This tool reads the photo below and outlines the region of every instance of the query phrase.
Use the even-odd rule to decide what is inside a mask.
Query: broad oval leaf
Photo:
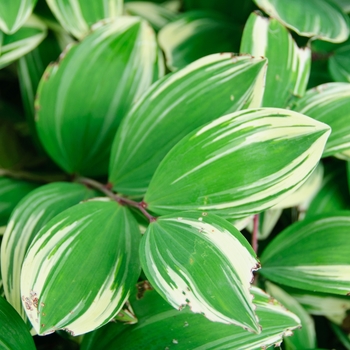
[[[310,0],[306,1],[302,0],[254,0],[258,7],[274,18],[281,22],[285,26],[293,30],[299,35],[336,43],[345,41],[349,35],[349,31],[348,26],[349,20],[339,7],[333,1],[323,0]]]
[[[311,50],[308,48],[299,48],[291,35],[286,28],[275,19],[269,19],[256,13],[252,13],[249,18],[245,26],[241,43],[240,53],[248,53],[258,57],[262,56],[267,57],[269,63],[266,78],[266,85],[262,105],[266,107],[278,107],[285,108],[288,104],[293,95],[300,96],[304,95],[307,85],[310,72],[311,60]]]
[[[245,108],[260,107],[264,86],[267,60],[259,58],[254,59],[250,56],[235,57],[228,53],[207,56],[172,74],[168,75],[154,84],[143,96],[140,100],[124,119],[114,140],[109,171],[109,180],[113,185],[115,190],[124,194],[142,196],[146,191],[150,181],[158,165],[173,146],[192,130],[225,114]]]
[[[6,299],[16,310],[21,316],[26,321],[26,315],[22,305],[20,289],[21,270],[23,261],[26,253],[32,241],[41,228],[52,218],[64,210],[76,204],[93,196],[95,192],[80,184],[55,182],[51,184],[45,185],[38,188],[31,192],[19,202],[13,211],[2,240],[1,249],[1,271],[4,284],[4,290]]]
[[[227,221],[212,214],[196,212],[182,212],[175,215],[161,217],[150,224],[141,242],[140,249],[140,256],[142,268],[151,284],[174,308],[181,309],[188,305],[192,312],[202,314],[211,321],[229,324],[235,324],[258,333],[260,332],[258,320],[255,314],[251,295],[249,291],[254,271],[260,268],[255,253],[249,244],[237,229]]]
[[[136,283],[140,273],[140,266],[138,255],[140,235],[136,221],[127,208],[104,198],[102,200],[85,202],[72,207],[57,215],[45,225],[36,237],[29,249],[23,264],[21,275],[21,292],[23,304],[29,319],[38,334],[42,335],[61,329],[75,335],[83,334],[97,328],[110,321],[119,311],[128,297],[132,286]]]
[[[241,35],[240,28],[236,24],[229,21],[223,16],[215,12],[197,11],[190,11],[184,13],[161,29],[158,36],[159,44],[164,51],[168,68],[172,70],[183,68],[194,61],[204,56],[215,53],[224,52],[237,52],[239,48],[239,42]]]
[[[39,136],[45,148],[51,157],[66,171],[70,173],[80,173],[86,175],[98,175],[105,174],[107,170],[111,146],[114,136],[120,122],[131,106],[163,71],[158,64],[158,50],[154,33],[146,22],[135,17],[120,17],[117,22],[108,24],[97,29],[80,43],[72,47],[64,54],[59,62],[48,67],[43,76],[38,89],[36,124]]]
[[[33,15],[26,22],[16,33],[9,35],[3,34],[2,41],[0,53],[0,69],[8,65],[29,52],[39,45],[46,36],[47,34],[47,27],[40,19]]]
[[[152,344],[152,349],[175,348],[197,350],[238,349],[242,350],[266,348],[280,344],[284,335],[290,335],[294,329],[300,326],[300,321],[295,315],[287,310],[271,297],[256,287],[252,287],[251,291],[254,296],[253,302],[256,306],[256,313],[261,321],[262,329],[260,334],[248,332],[240,327],[210,321],[199,315],[193,314],[187,307],[180,311],[174,310],[155,291],[150,289],[149,283],[146,281],[138,284],[139,292],[137,298],[131,298],[130,302],[139,320],[137,324],[120,329],[119,324],[110,324],[96,331],[84,336],[81,346],[81,350],[108,350],[117,349],[126,350],[142,348],[147,344]],[[111,339],[108,344],[104,343],[106,338]],[[142,292],[143,287],[147,289]]]
[[[116,20],[116,18],[122,14],[123,4],[123,0],[107,0],[109,1],[99,0],[90,1],[82,0],[46,0],[52,12],[64,28],[74,36],[80,40],[88,34],[92,25],[101,20],[106,19],[111,19]]]
[[[16,32],[21,27],[31,14],[35,5],[38,0],[11,0],[7,1],[0,1],[0,28],[4,33],[8,34],[12,34]]]
[[[38,187],[38,184],[25,181],[0,176],[0,226],[6,225],[7,222],[10,217],[12,211],[21,199],[36,188]]]
[[[16,311],[4,298],[0,296],[0,320],[1,318],[0,327],[0,346],[2,350],[35,350],[36,348],[33,339],[28,330],[25,324],[21,318]]]
[[[150,210],[158,214],[164,214],[184,210],[209,210],[227,218],[239,218],[260,212],[276,204],[294,191],[306,181],[318,163],[330,131],[328,126],[296,112],[273,108],[260,108],[241,111],[224,116],[187,135],[168,153],[158,168],[150,184],[144,199]]]
[[[329,125],[333,129],[327,143],[323,155],[325,157],[333,155],[350,150],[350,83],[328,83],[316,87],[308,91],[301,99],[296,101],[293,110],[297,111]]]
[[[278,235],[267,247],[263,252],[261,259],[262,265],[261,274],[272,281],[285,285],[302,289],[326,293],[345,295],[350,293],[350,246],[343,243],[348,241],[350,226],[350,212],[340,212],[336,214],[323,215],[307,218],[290,226]]]

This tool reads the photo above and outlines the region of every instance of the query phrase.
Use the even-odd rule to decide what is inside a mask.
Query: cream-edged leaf
[[[150,210],[160,215],[183,210],[208,210],[230,219],[245,217],[266,210],[285,198],[305,182],[317,165],[330,131],[328,126],[298,113],[288,110],[272,108],[260,108],[241,111],[224,116],[188,134],[170,151],[159,166],[148,188],[144,201]]]
[[[237,325],[255,332],[260,333],[258,321],[250,292],[250,284],[253,278],[253,271],[259,268],[259,264],[251,247],[239,231],[234,228],[229,222],[212,214],[197,212],[184,212],[162,217],[150,224],[141,242],[140,255],[142,267],[149,281],[160,294],[176,309],[181,309],[188,305],[192,312],[202,314],[211,321]]]
[[[146,191],[150,181],[159,163],[176,143],[187,134],[200,126],[225,114],[247,108],[260,107],[264,86],[267,60],[248,56],[235,57],[228,53],[207,56],[174,73],[168,75],[154,84],[144,95],[124,119],[114,139],[109,170],[109,181],[115,190],[124,194],[142,196]]]

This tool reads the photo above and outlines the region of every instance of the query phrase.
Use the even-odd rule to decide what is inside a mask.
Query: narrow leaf
[[[349,33],[348,25],[349,19],[333,1],[323,0],[295,0],[291,1],[287,0],[253,0],[258,6],[269,15],[282,23],[286,27],[294,31],[299,35],[336,43],[345,41],[348,37]]]
[[[31,192],[19,202],[12,214],[3,237],[1,248],[1,269],[4,285],[5,296],[7,300],[26,321],[26,315],[22,305],[20,289],[20,275],[23,261],[26,253],[31,243],[41,228],[52,218],[64,210],[94,195],[94,192],[79,184],[57,182],[42,186]]]
[[[253,278],[253,271],[259,268],[259,264],[251,247],[239,231],[234,228],[230,223],[223,219],[211,214],[196,212],[185,212],[159,218],[149,226],[141,242],[140,253],[142,268],[150,282],[156,289],[174,308],[181,309],[188,305],[192,312],[202,314],[211,321],[229,324],[235,324],[258,333],[260,332],[252,301],[252,297],[249,291],[251,282]]]
[[[126,194],[142,196],[146,191],[150,181],[158,165],[173,146],[192,130],[225,114],[245,108],[259,107],[262,99],[267,60],[259,58],[254,59],[249,56],[236,57],[227,53],[207,56],[172,74],[168,75],[153,85],[143,96],[123,121],[114,140],[109,171],[109,181],[113,184],[116,191]]]
[[[111,0],[105,1],[101,0],[97,0],[90,2],[83,0],[46,0],[52,12],[56,17],[62,26],[76,38],[81,39],[88,34],[92,25],[101,20],[106,19],[114,19],[122,14],[123,2],[122,0]]]
[[[167,155],[158,168],[150,184],[144,200],[150,210],[158,214],[164,214],[184,210],[209,210],[229,218],[245,217],[262,211],[276,204],[302,185],[311,174],[318,162],[330,131],[328,126],[298,113],[281,109],[267,108],[245,110],[224,116],[184,137]]]
[[[349,212],[339,212],[339,214],[327,214],[311,217],[290,226],[278,235],[267,247],[263,252],[261,257],[262,267],[261,274],[272,281],[285,285],[302,289],[326,293],[345,295],[350,293],[350,246],[343,243],[348,241],[348,237],[350,226]]]
[[[310,72],[311,60],[311,50],[308,48],[299,48],[291,35],[286,28],[275,19],[269,19],[256,13],[252,13],[249,18],[245,26],[241,43],[240,53],[248,53],[258,57],[262,56],[267,57],[269,62],[266,79],[266,86],[262,106],[271,107],[286,107],[293,95],[301,96],[305,93]]]
[[[45,225],[36,237],[29,249],[23,264],[21,276],[21,288],[22,300],[28,316],[38,334],[42,335],[62,329],[73,335],[83,334],[99,327],[110,321],[119,311],[128,297],[131,289],[138,279],[140,272],[140,266],[137,253],[139,246],[140,235],[136,221],[126,207],[122,207],[118,203],[109,201],[104,198],[98,201],[85,202],[72,207],[57,215]]]
[[[40,139],[50,156],[65,170],[70,173],[81,173],[85,175],[100,175],[106,173],[113,138],[120,122],[131,106],[163,71],[158,65],[158,50],[153,30],[143,21],[135,17],[120,17],[118,21],[101,27],[88,36],[80,43],[70,48],[61,58],[59,62],[48,67],[43,76],[38,89],[38,98],[36,102],[37,116],[37,127]]]
[[[329,125],[332,129],[332,131],[325,148],[323,156],[325,157],[337,154],[346,151],[350,151],[350,83],[327,83],[329,84],[324,84],[310,90],[301,99],[297,100],[293,108],[293,109],[297,111]]]

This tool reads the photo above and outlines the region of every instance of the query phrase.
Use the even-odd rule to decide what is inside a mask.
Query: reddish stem
[[[259,214],[255,214],[253,220],[253,224],[252,241],[252,247],[256,254],[258,251],[258,239],[259,221]]]

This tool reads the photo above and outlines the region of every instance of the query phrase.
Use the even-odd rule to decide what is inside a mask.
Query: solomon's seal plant
[[[0,345],[5,349],[49,349],[55,341],[67,349],[257,349],[278,346],[288,349],[317,348],[317,332],[332,332],[331,342],[322,346],[350,348],[349,330],[350,290],[350,204],[348,186],[350,147],[350,64],[346,64],[349,31],[348,4],[340,0],[281,0],[136,2],[117,0],[13,0],[0,2],[1,83],[9,89],[0,95],[0,216],[1,250]],[[313,322],[316,314],[323,324]]]

